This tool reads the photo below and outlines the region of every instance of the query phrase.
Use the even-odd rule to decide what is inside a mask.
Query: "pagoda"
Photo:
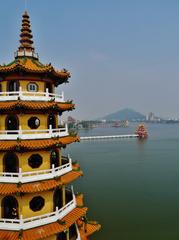
[[[139,124],[136,130],[135,134],[137,134],[139,139],[144,139],[148,138],[148,131],[144,124]]]
[[[16,53],[12,62],[6,65],[0,65],[0,159],[0,215],[0,240],[37,240],[41,239],[48,240],[88,240],[89,236],[99,229],[100,225],[93,221],[88,221],[86,214],[88,209],[84,206],[82,194],[75,194],[71,183],[83,174],[78,163],[73,162],[70,156],[63,156],[63,149],[69,144],[79,141],[79,137],[69,133],[67,125],[62,125],[61,116],[64,111],[69,111],[74,109],[74,105],[72,101],[65,101],[64,94],[55,94],[55,88],[64,83],[68,82],[70,74],[67,70],[57,70],[50,64],[43,65],[39,60],[39,57],[33,46],[33,38],[30,23],[28,12],[25,12],[22,17],[22,25],[20,37],[20,45]]]

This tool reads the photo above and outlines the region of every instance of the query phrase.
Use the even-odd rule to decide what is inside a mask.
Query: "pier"
[[[119,139],[130,138],[137,138],[140,136],[137,134],[126,134],[124,135],[114,135],[98,136],[90,136],[80,137],[81,140],[90,140],[105,139],[116,139],[121,138]]]

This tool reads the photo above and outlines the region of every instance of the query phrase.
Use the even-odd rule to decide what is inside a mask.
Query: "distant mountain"
[[[128,120],[130,121],[140,119],[140,120],[145,119],[145,115],[142,114],[131,109],[126,108],[126,109],[121,110],[114,113],[109,114],[105,116],[102,118],[100,119],[113,120]]]

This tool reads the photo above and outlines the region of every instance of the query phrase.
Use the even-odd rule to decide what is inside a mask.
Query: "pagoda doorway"
[[[52,84],[48,82],[46,82],[45,87],[45,91],[49,90],[48,91],[49,93],[53,93]]]
[[[73,199],[73,194],[71,189],[69,188],[67,188],[65,194],[65,196],[66,204],[72,201]]]
[[[15,80],[11,80],[8,84],[8,92],[14,92],[19,91],[19,82]]]
[[[51,168],[52,168],[53,164],[55,168],[59,167],[59,151],[57,150],[52,150],[50,156],[50,160]]]
[[[15,197],[11,196],[7,196],[3,198],[2,201],[1,210],[2,208],[2,218],[9,219],[18,219],[18,203]]]
[[[6,117],[6,121],[5,126],[6,126],[6,130],[19,130],[19,122],[18,117],[14,115],[11,115]],[[16,132],[9,132],[6,134],[14,134],[12,133],[17,134],[17,132]]]
[[[51,114],[48,116],[48,126],[49,128],[51,124],[52,129],[56,129],[56,120],[55,115]]]
[[[62,232],[57,235],[57,240],[67,240],[67,237],[65,232]]]
[[[77,233],[76,225],[74,224],[70,226],[69,231],[69,239],[72,240],[76,240],[78,236]]]
[[[55,190],[53,198],[54,207],[54,211],[56,211],[56,207],[58,207],[58,209],[61,209],[63,206],[63,202],[62,189],[58,187],[55,189]]]
[[[10,153],[5,154],[4,158],[3,159],[3,171],[6,173],[18,173],[19,171],[19,165],[18,156],[17,158],[16,154],[10,152]]]

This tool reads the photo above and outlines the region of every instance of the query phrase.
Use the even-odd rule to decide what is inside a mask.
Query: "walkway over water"
[[[137,134],[126,134],[124,135],[113,135],[99,136],[90,136],[80,137],[81,140],[89,140],[104,139],[109,139],[124,138],[137,138],[140,136]]]

